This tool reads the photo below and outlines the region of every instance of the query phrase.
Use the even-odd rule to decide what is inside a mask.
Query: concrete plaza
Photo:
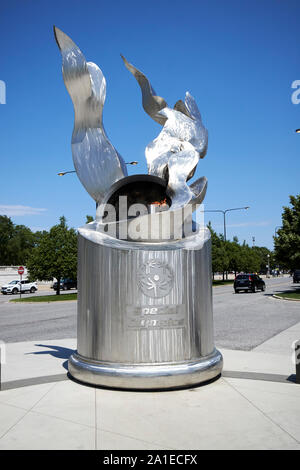
[[[185,390],[158,392],[140,392],[100,389],[76,383],[67,377],[66,364],[67,358],[76,345],[75,339],[11,343],[6,346],[7,363],[2,368],[2,390],[0,394],[0,449],[118,449],[122,450],[193,449],[300,449],[300,386],[293,382],[294,365],[292,359],[291,343],[300,337],[300,323],[297,324],[250,351],[222,349],[224,357],[224,372],[221,378],[209,384]]]

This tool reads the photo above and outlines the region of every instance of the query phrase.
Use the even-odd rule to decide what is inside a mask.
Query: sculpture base
[[[85,358],[75,353],[70,356],[68,363],[68,367],[70,375],[79,381],[86,383],[105,387],[123,389],[151,390],[158,389],[174,389],[188,387],[203,383],[213,379],[220,375],[222,370],[223,360],[221,354],[216,348],[210,356],[203,357],[196,361],[190,361],[179,363],[153,364],[130,364],[104,363]]]

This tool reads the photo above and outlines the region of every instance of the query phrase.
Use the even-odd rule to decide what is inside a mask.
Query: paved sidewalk
[[[300,322],[249,352],[223,349],[224,361],[224,377],[207,385],[185,390],[162,392],[132,392],[98,389],[73,382],[66,375],[66,360],[76,345],[76,339],[57,340],[8,344],[6,350],[7,364],[2,367],[2,379],[3,389],[0,393],[0,449],[167,449],[300,449],[300,386],[286,379],[295,371],[291,358],[291,343],[300,337]]]

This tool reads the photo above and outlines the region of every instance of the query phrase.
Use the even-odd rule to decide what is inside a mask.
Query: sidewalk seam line
[[[91,425],[80,423],[79,422],[63,418],[53,415],[31,409],[30,412],[33,413],[43,416],[49,417],[50,418],[57,419],[61,421],[70,423],[85,427],[92,429],[94,429],[94,425]]]
[[[278,423],[276,422],[262,410],[249,399],[232,384],[228,382],[226,383],[232,388],[249,403],[257,410],[267,419],[273,424],[290,437],[298,444],[300,444],[300,441],[299,441],[291,434],[286,430]]]
[[[57,384],[55,383],[39,400],[28,410],[26,412],[21,418],[8,429],[5,433],[0,436],[0,440],[9,432],[18,424],[32,411],[33,407],[37,405],[55,386]]]
[[[140,442],[147,444],[152,444],[163,447],[164,449],[177,450],[177,449],[173,447],[165,446],[164,444],[160,444],[156,442],[143,440],[136,437],[131,436],[131,435],[119,433],[117,432],[105,429],[103,429],[101,430],[107,433],[113,434],[117,436],[127,437],[127,438],[139,441]]]

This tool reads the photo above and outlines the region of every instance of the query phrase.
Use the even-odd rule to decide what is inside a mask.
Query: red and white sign
[[[23,275],[24,273],[24,267],[22,266],[21,265],[18,269],[18,273],[19,275]]]

